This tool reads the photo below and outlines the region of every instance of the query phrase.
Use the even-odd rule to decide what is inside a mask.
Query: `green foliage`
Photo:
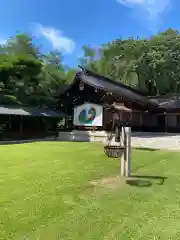
[[[146,39],[135,38],[131,37],[127,39],[117,39],[103,45],[96,49],[89,46],[82,46],[84,56],[79,60],[80,64],[101,75],[103,75],[145,92],[150,95],[159,95],[169,93],[180,93],[180,32],[168,28],[165,32],[161,32],[156,35]],[[63,64],[63,57],[61,53],[56,51],[45,54],[41,53],[39,47],[34,45],[32,37],[26,34],[19,34],[9,39],[5,44],[0,46],[0,103],[13,104],[23,104],[39,106],[42,105],[51,105],[54,101],[54,97],[59,89],[73,80],[76,73],[76,70]]]
[[[58,52],[52,52],[46,55],[40,54],[39,49],[33,43],[33,39],[29,36],[25,34],[17,34],[14,38],[10,38],[5,45],[0,46],[0,103],[7,104],[23,104],[39,106],[44,105],[51,105],[54,100],[54,96],[57,91],[57,89],[68,82],[72,81],[73,75],[75,73],[73,69],[66,69],[67,67],[63,65],[62,61],[63,61],[61,54]]]
[[[92,70],[94,70],[102,75],[107,76],[133,87],[137,88],[151,95],[158,95],[168,93],[179,93],[180,89],[180,32],[169,29],[164,32],[159,33],[149,39],[130,38],[125,40],[121,39],[115,40],[104,45],[99,49],[100,57],[96,57],[96,50],[92,54],[93,48],[84,47],[84,61],[86,66]]]
[[[72,142],[36,142],[29,144],[14,144],[1,146],[0,151],[1,161],[0,188],[1,196],[0,201],[1,205],[0,218],[0,240],[7,240],[110,240],[162,240],[179,239],[179,234],[180,172],[179,152],[165,151],[155,151],[133,150],[132,155],[132,177],[128,179],[121,179],[118,177],[120,173],[120,162],[108,159],[102,150],[103,146],[100,144]]]

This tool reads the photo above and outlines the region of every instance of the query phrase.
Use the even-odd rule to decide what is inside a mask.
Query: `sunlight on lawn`
[[[104,155],[101,144],[84,143],[43,142],[18,145],[0,146],[1,165],[0,170],[0,204],[1,208],[0,215],[0,239],[6,240],[15,239],[26,239],[30,240],[41,239],[55,240],[58,239],[86,240],[91,239],[120,239],[124,240],[128,239],[164,239],[179,239],[179,221],[180,211],[178,206],[180,202],[180,168],[179,153],[160,151],[148,151],[134,150],[132,156],[132,173],[137,176],[128,180],[129,182],[122,181],[118,176],[120,172],[119,160],[109,159]]]

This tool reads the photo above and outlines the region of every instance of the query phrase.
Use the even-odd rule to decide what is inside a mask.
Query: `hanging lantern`
[[[112,133],[111,131],[111,136],[109,140],[108,145],[107,143],[104,147],[104,153],[110,158],[118,158],[122,156],[124,152],[124,145],[121,145],[122,141],[122,135],[121,137],[120,127],[118,126],[116,126],[115,141],[116,142],[111,142],[113,137],[112,138]],[[115,120],[115,116],[113,119],[113,125],[116,123],[114,122],[118,120],[116,118]]]
[[[116,125],[115,128],[116,126],[115,142],[111,142],[113,138],[112,134],[113,130],[113,128],[111,132],[111,136],[108,143],[104,146],[104,151],[107,156],[111,158],[118,158],[122,156],[124,152],[125,147],[123,146],[125,145],[121,145],[122,141],[122,134],[120,125],[123,124],[123,120],[120,116],[121,114],[121,117],[123,112],[127,112],[130,113],[131,111],[131,110],[125,107],[123,103],[116,103],[114,102],[112,106],[113,109],[117,111],[116,112],[113,116],[113,126]],[[118,123],[118,124],[116,123],[117,121]]]
[[[80,82],[79,86],[79,90],[82,91],[84,90],[84,83],[82,82]]]

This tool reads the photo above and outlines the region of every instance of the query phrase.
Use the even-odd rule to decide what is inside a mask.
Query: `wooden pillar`
[[[177,132],[179,132],[180,130],[180,115],[178,113],[177,118]]]
[[[23,126],[23,116],[20,116],[20,136],[22,136]]]
[[[9,119],[8,122],[9,120],[8,126],[9,124],[9,129],[11,129],[11,115],[9,115]]]
[[[168,124],[167,113],[165,113],[165,133],[167,133],[167,126]]]
[[[142,131],[142,112],[140,110],[140,131]]]

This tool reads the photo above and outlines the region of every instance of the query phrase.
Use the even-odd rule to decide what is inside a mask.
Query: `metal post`
[[[125,175],[125,160],[126,162],[125,155],[125,150],[124,148],[124,153],[121,158],[121,177],[124,177]],[[122,135],[122,142],[121,145],[122,143],[125,147],[125,134],[124,127],[121,128],[122,133],[121,137]]]
[[[126,167],[125,171],[126,177],[129,177],[131,172],[131,127],[125,127],[126,144],[125,146],[126,158]]]
[[[130,176],[131,168],[131,127],[123,127],[122,130],[122,136],[124,140],[124,153],[122,157],[121,158],[121,177],[126,177],[124,176],[128,177]]]

